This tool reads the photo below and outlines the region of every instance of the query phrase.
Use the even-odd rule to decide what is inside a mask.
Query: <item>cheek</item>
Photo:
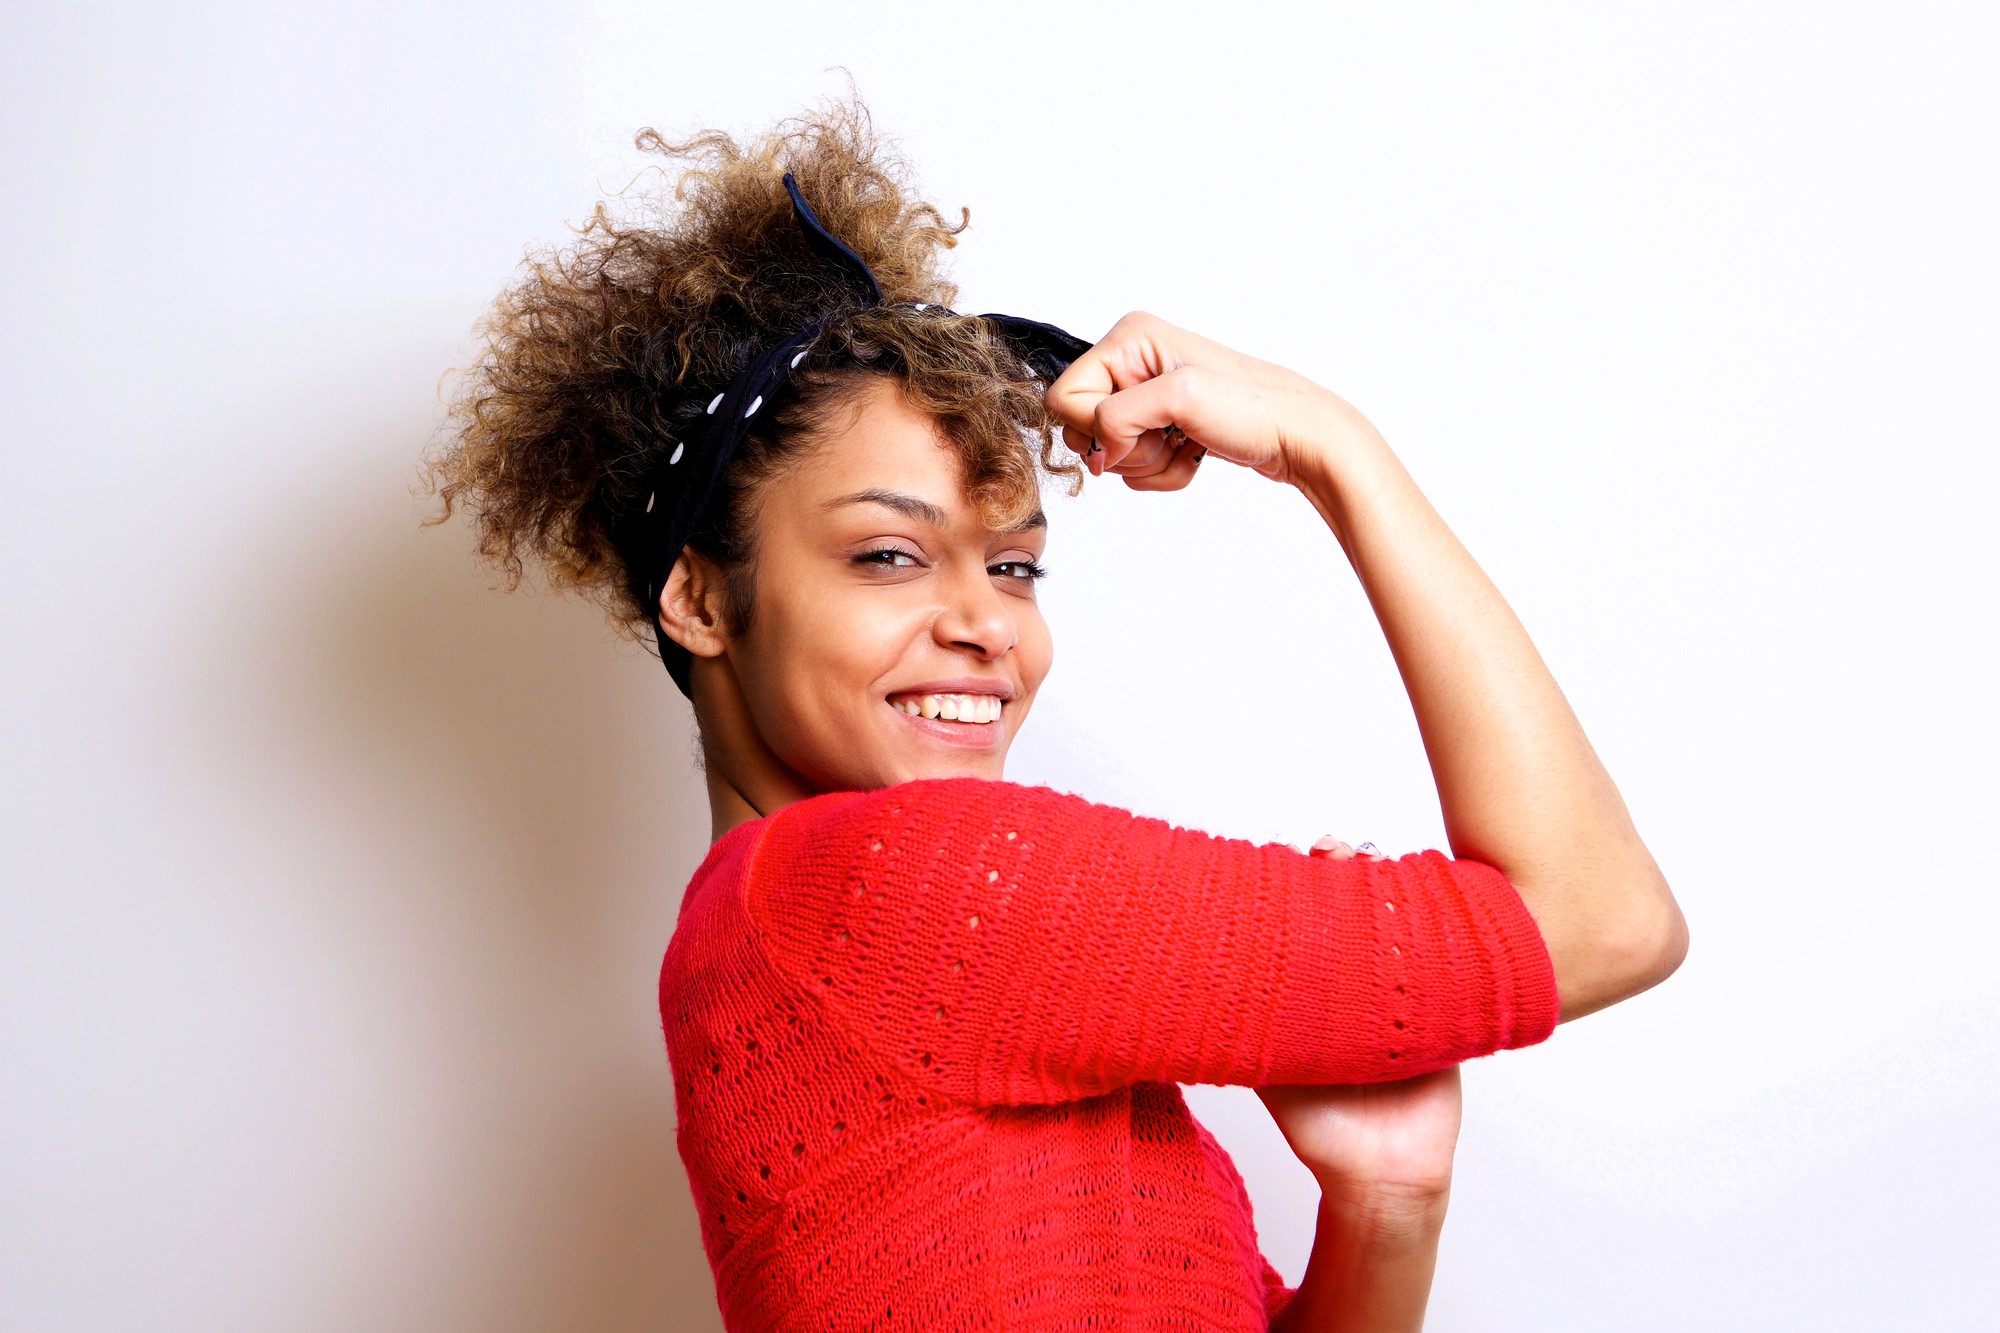
[[[921,613],[887,598],[838,587],[818,589],[814,594],[763,601],[753,635],[760,655],[777,673],[765,682],[775,731],[784,738],[829,737],[851,742],[853,720],[878,701],[876,690],[908,658],[912,643],[922,637],[925,622]]]
[[[1016,649],[1019,671],[1024,687],[1030,692],[1037,690],[1051,668],[1053,659],[1053,642],[1052,633],[1038,605],[1030,603],[1017,619],[1019,637]]]

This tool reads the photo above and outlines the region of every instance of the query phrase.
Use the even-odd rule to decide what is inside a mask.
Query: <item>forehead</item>
[[[771,488],[767,518],[778,510],[794,520],[822,514],[827,502],[859,492],[881,490],[916,495],[946,511],[955,526],[961,520],[978,523],[974,507],[964,488],[965,463],[934,417],[908,404],[897,381],[876,378],[857,393],[855,401],[833,415],[824,436],[800,462],[784,484]]]
[[[1018,506],[997,511],[989,498],[976,499],[967,489],[975,469],[938,420],[905,400],[900,381],[881,378],[867,384],[828,418],[810,452],[798,460],[782,484],[765,487],[758,527],[766,539],[786,531],[797,534],[860,522],[887,509],[969,540],[1023,534],[1049,525],[1030,493],[1030,512],[1023,518],[998,518],[999,513],[1020,514]]]

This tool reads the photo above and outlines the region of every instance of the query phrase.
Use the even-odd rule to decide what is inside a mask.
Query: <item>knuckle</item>
[[[1092,433],[1100,439],[1117,434],[1121,428],[1124,415],[1124,404],[1118,402],[1116,394],[1102,398],[1092,407],[1091,416]]]
[[[1168,324],[1153,313],[1143,310],[1131,310],[1122,315],[1114,325],[1111,333],[1107,335],[1107,341],[1114,335],[1124,338],[1143,339],[1157,336]]]
[[[1073,425],[1079,414],[1077,401],[1081,391],[1078,385],[1066,385],[1059,379],[1045,391],[1043,402],[1049,414],[1059,422]]]
[[[1169,371],[1166,377],[1170,384],[1171,404],[1176,411],[1195,412],[1204,407],[1213,396],[1214,386],[1211,374],[1199,366],[1182,366]]]

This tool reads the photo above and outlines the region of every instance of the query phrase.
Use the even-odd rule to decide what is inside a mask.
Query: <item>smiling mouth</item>
[[[911,716],[981,725],[999,721],[1003,714],[1003,702],[999,697],[986,694],[945,693],[916,695],[912,694],[891,696],[888,700],[890,706]]]

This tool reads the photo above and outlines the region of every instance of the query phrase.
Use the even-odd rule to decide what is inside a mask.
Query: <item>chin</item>
[[[976,753],[941,751],[901,756],[899,762],[882,765],[880,771],[896,775],[879,785],[892,785],[898,782],[932,779],[966,778],[999,779],[1004,769],[1005,751],[990,751]]]

